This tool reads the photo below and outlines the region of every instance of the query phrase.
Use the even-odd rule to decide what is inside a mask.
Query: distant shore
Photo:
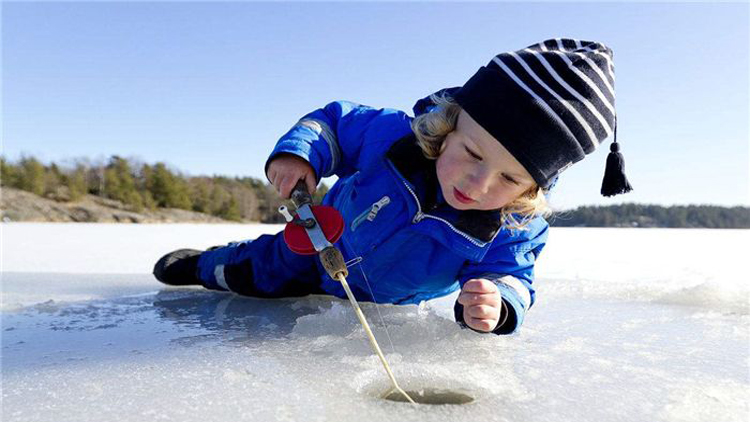
[[[121,202],[88,194],[76,201],[66,202],[61,202],[41,197],[30,192],[3,186],[0,195],[0,219],[4,222],[90,222],[115,223],[238,223],[206,214],[173,208],[161,208],[151,211],[135,212]]]
[[[114,223],[259,223],[254,220],[229,220],[203,213],[174,208],[145,209],[141,212],[135,211],[131,205],[125,204],[120,201],[88,194],[75,201],[61,201],[42,197],[30,192],[4,186],[0,191],[0,222],[63,222]],[[705,205],[695,205],[666,207],[644,204],[623,204],[607,206],[583,206],[575,209],[558,212],[547,218],[552,227],[609,227],[632,228],[689,228],[742,229],[750,228],[750,207],[725,207]]]

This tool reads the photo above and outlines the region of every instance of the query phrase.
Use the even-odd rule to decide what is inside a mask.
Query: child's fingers
[[[271,184],[275,189],[278,193],[281,193],[280,188],[279,182],[280,182],[279,172],[278,172],[274,170],[270,170],[268,176],[268,178]]]
[[[279,173],[275,179],[274,187],[275,186],[277,191],[282,197],[283,198],[285,197],[284,192],[284,178],[285,178],[283,173]]]
[[[279,183],[279,192],[284,199],[290,198],[291,192],[298,180],[288,175],[283,175],[279,177],[282,179]]]
[[[309,193],[313,195],[315,191],[315,177],[313,174],[309,173],[298,174],[298,172],[294,172],[289,174],[280,176],[281,181],[279,183],[279,192],[283,198],[287,199],[290,198],[292,191],[300,180],[304,180],[306,186]]]
[[[465,306],[470,306],[483,304],[485,305],[496,306],[500,303],[501,297],[496,293],[483,293],[485,294],[462,292],[458,297],[457,302]]]
[[[489,332],[493,330],[497,324],[497,320],[485,319],[474,318],[470,318],[465,321],[470,327],[476,330],[485,332]]]
[[[487,305],[475,305],[464,308],[470,318],[494,320],[497,321],[499,318],[499,308]]]
[[[473,305],[469,306],[464,306],[463,312],[464,322],[472,328],[476,330],[487,332],[492,331],[497,324],[500,316],[500,306],[482,305]]]
[[[314,195],[314,194],[316,190],[316,180],[315,175],[311,172],[307,172],[304,177],[304,179],[310,195]]]
[[[316,180],[314,172],[308,163],[304,160],[294,155],[283,154],[272,161],[269,166],[267,176],[270,181],[282,198],[287,199],[291,196],[292,191],[299,180],[304,180],[309,192],[312,194],[316,191]]]
[[[496,285],[490,281],[486,279],[473,279],[466,282],[462,288],[462,292],[475,293],[494,293],[498,291]]]

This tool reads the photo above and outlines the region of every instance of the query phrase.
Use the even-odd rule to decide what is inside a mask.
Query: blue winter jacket
[[[510,334],[520,326],[529,307],[534,303],[533,274],[534,263],[547,240],[548,223],[539,216],[524,230],[510,230],[500,226],[499,211],[457,211],[442,200],[435,170],[435,161],[425,158],[417,144],[410,125],[413,118],[401,111],[390,109],[377,109],[345,101],[336,101],[306,115],[278,141],[266,165],[280,153],[296,154],[310,163],[318,178],[335,175],[339,178],[323,199],[323,204],[335,207],[343,216],[346,225],[342,237],[335,245],[352,264],[347,279],[357,299],[381,303],[412,304],[449,294],[473,278],[487,278],[497,284],[507,311],[493,333]],[[347,297],[340,283],[330,278],[319,264],[323,291],[343,298]],[[429,111],[432,105],[426,97],[414,106],[415,116]],[[455,311],[457,322],[463,325],[463,307],[456,302]]]

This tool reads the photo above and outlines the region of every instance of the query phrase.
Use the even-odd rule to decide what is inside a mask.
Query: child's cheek
[[[444,153],[438,158],[437,167],[438,177],[442,185],[443,183],[450,185],[455,184],[457,177],[460,172],[461,168],[460,160],[457,160],[454,154]]]

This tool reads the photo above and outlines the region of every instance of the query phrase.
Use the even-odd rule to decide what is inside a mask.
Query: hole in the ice
[[[421,389],[408,389],[404,391],[418,404],[439,405],[458,405],[467,404],[473,402],[474,398],[465,392],[454,391],[449,389],[433,388],[426,387]],[[391,390],[383,396],[385,400],[408,403],[407,398],[401,393],[395,390]]]

